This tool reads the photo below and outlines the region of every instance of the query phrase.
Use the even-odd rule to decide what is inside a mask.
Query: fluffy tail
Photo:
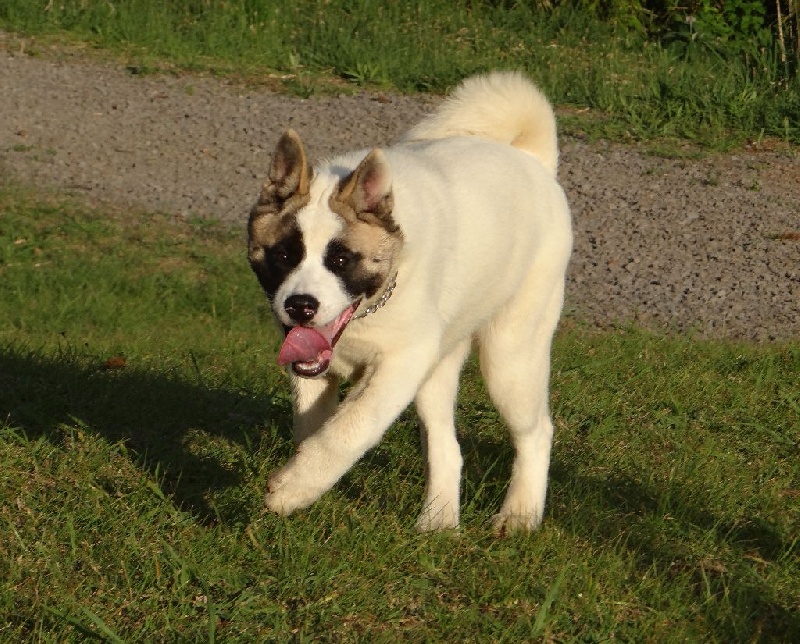
[[[509,144],[535,155],[546,169],[555,176],[557,171],[558,153],[555,117],[551,105],[538,88],[521,74],[514,72],[493,72],[488,74],[471,77],[463,81],[436,111],[410,130],[406,137],[407,141],[444,138],[452,136],[471,135]]]

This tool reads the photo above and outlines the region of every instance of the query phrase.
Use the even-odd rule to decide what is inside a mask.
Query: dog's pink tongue
[[[278,357],[278,363],[282,366],[297,362],[315,362],[322,353],[333,351],[330,342],[316,330],[312,328],[298,326],[291,329],[286,336]]]

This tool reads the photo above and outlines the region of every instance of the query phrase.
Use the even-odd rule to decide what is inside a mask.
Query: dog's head
[[[289,130],[280,138],[273,156],[268,178],[250,215],[248,226],[248,260],[271,304],[273,313],[287,334],[279,356],[279,364],[290,364],[297,375],[312,377],[323,374],[329,366],[334,346],[349,322],[359,311],[379,299],[393,279],[404,236],[392,217],[393,205],[391,169],[383,153],[377,149],[372,151],[350,172],[338,172],[332,168],[323,168],[316,173],[308,164],[303,144],[296,132]]]

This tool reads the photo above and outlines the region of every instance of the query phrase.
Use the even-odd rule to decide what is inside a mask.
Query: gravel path
[[[172,213],[215,217],[242,225],[264,178],[272,147],[288,125],[299,131],[314,159],[352,148],[380,145],[393,141],[435,103],[436,98],[362,94],[348,97],[301,99],[241,87],[202,77],[140,76],[106,65],[43,59],[3,51],[0,32],[0,176],[86,195],[90,198]],[[701,336],[765,341],[800,337],[800,154],[747,152],[692,161],[653,157],[633,147],[563,139],[560,175],[574,212],[576,245],[569,277],[567,309],[579,319],[598,325],[636,321],[649,327],[694,332]]]

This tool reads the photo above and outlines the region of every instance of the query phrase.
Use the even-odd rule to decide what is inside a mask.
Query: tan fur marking
[[[296,227],[295,210],[292,210],[278,215],[271,213],[259,213],[255,216],[251,215],[248,228],[249,245],[251,249],[256,249],[271,246],[283,239]]]
[[[382,151],[377,149],[367,155],[350,175],[344,178],[331,196],[328,207],[345,222],[345,228],[340,238],[346,247],[361,255],[360,267],[349,279],[361,284],[371,284],[373,288],[380,286],[374,294],[378,298],[394,274],[403,242],[403,233],[392,217],[393,199],[391,184],[391,169]]]
[[[398,228],[392,216],[394,201],[391,186],[391,170],[383,152],[379,149],[375,149],[364,158],[353,172],[342,180],[330,200],[330,208],[349,223],[355,220],[360,220],[370,224],[378,225],[391,232],[395,232]]]
[[[366,269],[372,272],[385,267],[387,275],[402,245],[403,237],[399,229],[392,233],[376,225],[358,221],[346,226],[342,240],[348,248],[363,255]]]
[[[295,225],[295,214],[310,202],[310,182],[314,172],[308,164],[302,141],[295,131],[290,129],[286,131],[279,141],[273,154],[269,172],[269,177],[263,186],[258,200],[251,210],[248,224],[249,254],[251,261],[263,259],[263,248],[274,244],[284,238]]]
[[[384,228],[380,223],[373,221],[367,222],[355,217],[351,209],[346,215],[340,210],[336,211],[346,223],[343,233],[339,238],[347,248],[361,255],[358,272],[352,277],[362,282],[374,282],[378,287],[373,297],[364,303],[368,306],[372,300],[379,297],[396,271],[400,252],[403,245],[403,236],[401,230],[396,225],[391,232]]]

